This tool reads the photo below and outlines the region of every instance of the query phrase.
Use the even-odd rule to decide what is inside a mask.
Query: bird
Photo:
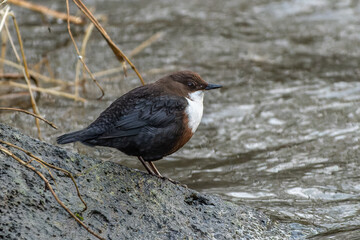
[[[80,142],[86,145],[93,146],[103,146],[117,149],[129,156],[134,156],[138,158],[149,174],[162,178],[166,178],[172,182],[177,182],[169,178],[162,176],[153,162],[161,159],[177,151],[187,143],[196,131],[201,121],[203,113],[203,99],[205,91],[223,87],[217,84],[211,84],[202,79],[198,73],[192,71],[184,70],[175,72],[163,77],[155,82],[138,87],[128,92],[117,99],[106,109],[102,112],[98,118],[87,127],[81,130],[65,134],[57,138],[57,144],[65,144],[73,142]]]

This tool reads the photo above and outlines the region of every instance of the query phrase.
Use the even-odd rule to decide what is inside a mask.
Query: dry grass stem
[[[0,73],[0,79],[13,80],[23,78],[23,75],[22,74],[14,73]]]
[[[165,73],[171,71],[175,71],[177,70],[177,66],[171,65],[169,65],[164,68],[154,68],[149,70],[145,72],[145,74],[149,74],[151,75]]]
[[[86,7],[82,2],[81,0],[73,0],[73,1],[84,14],[93,22],[95,26],[99,31],[105,39],[115,55],[120,62],[124,62],[124,60],[128,63],[135,72],[142,84],[145,85],[145,83],[139,72],[132,62],[128,59],[126,55],[121,51],[111,39],[105,30],[93,15]]]
[[[108,70],[101,71],[94,73],[94,76],[97,77],[102,77],[113,74],[118,73],[122,71],[123,71],[123,67],[115,67],[117,68],[106,69]]]
[[[76,43],[73,37],[70,26],[70,22],[68,18],[67,20],[67,27],[69,35],[72,41],[76,51],[78,55],[79,60],[82,62],[83,66],[86,70],[92,79],[93,81],[97,86],[100,90],[101,92],[101,96],[98,98],[101,99],[104,95],[105,94],[103,89],[99,84],[85,63],[82,56],[81,55]],[[69,16],[70,16],[69,1],[70,0],[66,0],[67,14]]]
[[[143,42],[130,52],[129,57],[129,58],[133,57],[142,51],[147,47],[154,43],[156,41],[163,36],[164,33],[162,32],[158,32],[154,34],[149,38]]]
[[[28,71],[27,63],[24,51],[22,39],[21,37],[19,28],[15,17],[14,14],[10,13],[10,14],[12,17],[13,21],[17,34],[18,41],[20,46],[20,49],[22,57],[24,68],[24,77],[26,81],[28,88],[30,96],[33,111],[36,115],[40,115],[36,102],[31,89],[30,79],[30,75]],[[42,139],[41,134],[39,119],[35,118],[35,122],[38,130],[38,135],[39,139]]]
[[[4,59],[6,54],[7,44],[8,38],[6,32],[2,31],[1,32],[1,41],[2,39],[1,48],[1,58]],[[3,74],[4,72],[4,63],[2,62],[0,62],[0,73]]]
[[[56,125],[53,123],[45,119],[40,116],[26,110],[16,108],[0,107],[0,110],[6,110],[22,112],[30,115],[43,121],[52,127],[52,128],[57,129]]]
[[[142,51],[147,47],[154,43],[156,41],[163,36],[164,33],[162,32],[157,32],[149,38],[144,41],[130,52],[129,57],[130,58],[135,56]],[[94,76],[97,77],[101,77],[112,74],[121,72],[123,69],[123,67],[116,67],[118,68],[114,68],[98,72],[94,73]]]
[[[43,6],[38,4],[31,3],[27,1],[21,0],[8,0],[8,4],[9,3],[23,7],[29,9],[33,11],[39,12],[43,14],[52,16],[59,19],[65,20],[68,18],[67,15],[67,14],[56,11]],[[84,24],[84,20],[82,18],[74,16],[70,16],[69,19],[70,22],[76,24]]]
[[[50,77],[50,79],[54,79],[55,77],[55,75],[51,68],[49,61],[46,55],[45,57],[41,57],[43,58],[37,63],[33,66],[33,69],[40,74],[41,68],[44,64],[45,66],[46,67]],[[30,73],[30,68],[29,71]]]
[[[64,92],[59,91],[51,89],[38,87],[34,86],[31,86],[31,90],[49,94],[53,95],[67,98],[72,99],[76,101],[86,102],[86,99],[85,99],[81,97],[76,97],[75,95]],[[10,82],[0,83],[0,85],[8,85],[21,88],[28,89],[27,85],[19,83],[14,82],[12,81],[8,81]]]
[[[7,0],[2,0],[2,2],[0,2],[0,7],[2,7],[2,5],[7,3]]]
[[[73,85],[73,83],[67,82],[64,80],[51,78],[41,74],[37,73],[37,72],[30,69],[28,70],[30,74],[30,75],[36,78],[37,79],[47,83],[55,83],[61,85],[69,86]],[[0,58],[0,63],[4,63],[4,64],[15,68],[22,71],[23,70],[23,66],[19,64],[13,62],[2,58]]]
[[[32,69],[37,72],[40,72],[41,68],[44,63],[44,58],[41,58],[40,61],[39,61],[35,64],[33,64]]]
[[[45,64],[46,67],[50,77],[50,79],[55,79],[55,75],[50,65],[48,58],[46,56],[45,60],[46,59],[44,64]]]
[[[7,22],[5,22],[5,28],[10,44],[13,50],[14,54],[16,58],[19,63],[21,62],[20,57],[17,52],[15,46],[14,42],[13,41],[12,37],[9,31],[7,24]]]
[[[105,240],[105,239],[100,236],[92,230],[91,231],[90,227],[78,219],[74,213],[72,213],[70,209],[66,207],[66,205],[60,200],[49,182],[46,177],[33,166],[22,160],[9,150],[7,148],[0,146],[0,151],[8,155],[17,161],[22,165],[28,168],[34,172],[45,182],[46,186],[50,191],[55,199],[61,207],[67,211],[71,217],[90,233],[94,236],[98,238],[98,239]]]
[[[95,25],[91,23],[88,27],[85,32],[85,35],[82,43],[81,50],[81,56],[83,56],[83,58],[86,58],[86,50],[87,44],[89,40],[95,26]],[[82,68],[82,75],[83,79],[85,79],[86,73],[86,69]],[[99,16],[104,19],[106,18],[103,16]],[[95,79],[94,75],[93,76]]]
[[[4,25],[6,21],[8,13],[9,13],[10,9],[10,7],[9,6],[5,6],[4,9],[1,10],[1,14],[3,18],[2,19],[0,23],[0,32],[1,32]]]
[[[93,81],[100,90],[101,92],[101,96],[98,98],[101,99],[105,94],[104,89],[103,89],[93,75],[90,70],[85,63],[83,58],[80,53],[79,49],[76,44],[75,40],[71,32],[70,26],[70,22],[68,18],[67,22],[67,26],[70,38],[74,45],[76,52],[78,55],[79,59],[83,65],[83,66],[90,76]],[[70,15],[69,0],[66,0],[66,10],[69,17]]]
[[[87,209],[87,205],[86,203],[81,196],[79,189],[73,176],[70,172],[66,170],[56,166],[48,163],[36,156],[30,152],[20,147],[8,142],[1,140],[0,139],[0,143],[2,143],[15,148],[22,151],[28,155],[30,158],[31,156],[31,160],[33,159],[38,162],[45,166],[62,172],[68,176],[72,181],[76,189],[78,197],[82,202],[84,205],[84,209],[81,211],[85,211]]]
[[[89,39],[94,28],[94,24],[90,23],[87,28],[85,32],[85,35],[81,46],[81,50],[80,54],[84,59],[85,57],[86,51],[86,47]],[[75,96],[79,96],[79,82],[81,67],[80,61],[78,61],[76,66],[75,79]],[[83,73],[83,78],[84,76],[84,71]]]

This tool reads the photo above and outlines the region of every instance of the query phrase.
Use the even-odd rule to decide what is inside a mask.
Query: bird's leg
[[[138,158],[141,162],[150,175],[159,176],[153,172],[147,165],[141,156],[138,156]]]
[[[155,163],[153,163],[150,161],[148,161],[149,166],[150,166],[153,171],[157,176],[162,177],[162,176],[154,164]]]
[[[141,156],[138,156],[138,158],[146,169],[150,175],[156,176],[163,179],[166,179],[175,184],[179,184],[179,182],[177,181],[175,181],[167,177],[162,176],[155,166],[151,161],[148,161],[149,166],[148,166],[144,160]],[[185,186],[186,188],[186,185],[182,185]],[[150,169],[149,167],[150,166]]]
[[[179,184],[179,182],[171,179],[167,177],[162,176],[154,164],[155,163],[153,163],[150,161],[148,161],[149,166],[150,166],[153,171],[159,178],[166,179],[175,184]]]

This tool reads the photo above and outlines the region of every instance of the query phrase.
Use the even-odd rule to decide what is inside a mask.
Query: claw
[[[179,185],[185,188],[189,188],[186,186],[188,185],[182,184],[180,182],[167,177],[161,176],[159,176],[159,178],[170,181],[172,183],[176,185]]]

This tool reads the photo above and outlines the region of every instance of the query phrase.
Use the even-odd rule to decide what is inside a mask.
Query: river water
[[[334,1],[328,0],[260,0],[250,1],[240,0],[218,1],[214,0],[180,1],[86,1],[88,6],[94,6],[97,14],[105,15],[107,19],[104,26],[117,45],[127,53],[154,34],[161,32],[163,36],[133,58],[134,63],[142,73],[147,83],[176,70],[188,69],[198,72],[206,81],[224,85],[222,89],[206,93],[203,120],[195,135],[182,150],[156,163],[163,174],[202,192],[218,194],[231,201],[251,205],[283,221],[297,221],[307,224],[323,227],[325,233],[317,239],[356,239],[360,237],[360,179],[359,175],[360,83],[359,79],[360,49],[360,2],[353,0]],[[42,124],[45,141],[55,143],[55,137],[66,132],[80,129],[86,126],[115,99],[141,83],[129,69],[129,75],[126,79],[119,73],[97,78],[107,94],[101,101],[95,99],[101,94],[89,80],[82,95],[90,100],[85,104],[43,94],[38,102],[42,114],[59,126],[61,130],[55,131]],[[74,79],[76,55],[69,41],[64,23],[53,19],[41,20],[41,16],[25,10],[14,8],[19,15],[27,53],[30,63],[38,62],[42,54],[47,54],[56,77],[70,80]],[[93,72],[120,66],[99,34],[94,32],[88,44],[86,61]],[[106,148],[91,148],[76,144],[64,146],[70,150],[141,169],[141,164],[134,158]],[[36,129],[31,118],[17,114],[2,114],[0,119],[36,136]],[[40,1],[55,9],[64,10],[63,0],[50,3]],[[76,37],[80,44],[83,37],[84,28],[73,27]]]

